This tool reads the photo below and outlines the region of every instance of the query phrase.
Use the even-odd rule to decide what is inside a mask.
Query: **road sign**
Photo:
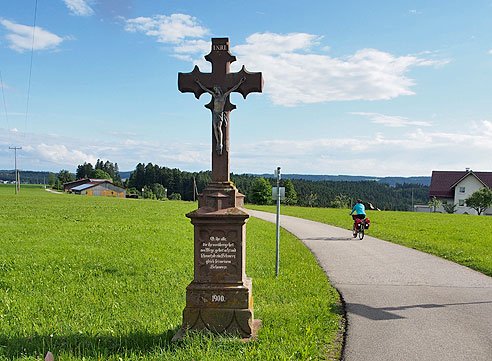
[[[285,187],[281,187],[277,188],[278,187],[272,187],[272,198],[274,201],[278,199],[277,190],[278,188],[280,191],[280,200],[285,200]]]

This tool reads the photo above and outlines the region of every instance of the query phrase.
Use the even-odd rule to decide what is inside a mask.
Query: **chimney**
[[[467,168],[465,169],[467,173],[471,171],[470,168]]]

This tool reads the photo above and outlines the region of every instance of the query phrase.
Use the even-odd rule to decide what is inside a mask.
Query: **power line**
[[[2,74],[0,69],[0,81],[2,89],[3,103],[4,104],[5,116],[7,124],[8,133],[9,143],[11,143],[10,128],[10,126],[8,116],[6,101],[4,89],[4,84]]]
[[[26,138],[27,130],[27,125],[29,106],[30,97],[31,83],[32,74],[33,60],[34,49],[35,33],[36,28],[37,10],[38,0],[35,0],[34,18],[33,25],[32,41],[31,52],[30,64],[29,73],[28,88],[26,106],[25,118],[24,139]]]

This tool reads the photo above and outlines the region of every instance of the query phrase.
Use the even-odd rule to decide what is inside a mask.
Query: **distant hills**
[[[362,176],[340,175],[320,175],[298,174],[282,174],[282,178],[299,179],[314,181],[351,181],[355,182],[360,181],[374,181],[380,183],[388,184],[393,187],[397,184],[418,184],[426,186],[430,186],[431,176],[399,177],[380,177]],[[41,171],[22,171],[21,179],[21,183],[41,184],[43,180],[47,182],[49,172]],[[0,170],[0,180],[5,180],[12,181],[15,179],[14,174],[14,170]],[[250,173],[247,175],[268,178],[274,178],[273,174],[252,174]],[[121,171],[120,175],[122,179],[128,179],[132,171]]]
[[[20,174],[20,183],[35,184],[45,184],[42,182],[48,182],[48,176],[50,172],[40,171],[26,171],[22,170]],[[0,180],[7,181],[11,182],[15,180],[15,170],[0,170]]]
[[[351,181],[355,182],[362,181],[375,181],[375,182],[388,184],[391,186],[395,186],[397,184],[418,184],[426,186],[430,186],[431,176],[398,177],[381,177],[361,176],[339,175],[314,175],[292,174],[282,174],[282,178],[297,179],[301,179],[313,181]],[[273,174],[248,174],[254,176],[260,176],[266,178],[270,178],[274,177]]]

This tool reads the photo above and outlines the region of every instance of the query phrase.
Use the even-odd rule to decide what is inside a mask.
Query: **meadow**
[[[385,211],[370,211],[366,212],[371,221],[371,226],[366,234],[438,256],[471,268],[490,276],[492,276],[492,217],[482,216],[433,213],[424,213]],[[281,214],[299,217],[332,225],[351,230],[353,222],[348,209],[320,208],[312,208],[289,206],[281,206]],[[276,213],[276,206],[258,206],[248,205],[248,208]]]
[[[196,203],[176,201],[150,201],[55,194],[49,193],[37,186],[23,186],[19,195],[15,196],[13,186],[0,184],[0,360],[35,360],[43,357],[49,349],[57,360],[302,360],[337,359],[340,354],[343,326],[342,308],[338,294],[332,287],[311,253],[295,237],[282,230],[281,274],[275,278],[275,225],[252,218],[247,224],[247,275],[253,278],[253,293],[255,304],[255,317],[263,320],[257,342],[243,343],[219,336],[188,335],[183,342],[174,343],[170,341],[181,325],[183,309],[185,305],[185,288],[193,280],[193,227],[184,214],[196,208]]]

